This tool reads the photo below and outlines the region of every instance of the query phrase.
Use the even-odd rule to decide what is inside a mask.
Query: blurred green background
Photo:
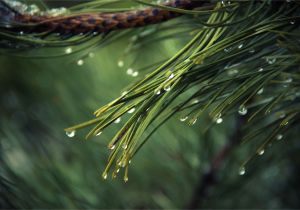
[[[187,208],[193,197],[201,197],[198,208],[300,208],[299,177],[300,170],[299,143],[289,139],[295,139],[295,133],[292,138],[285,136],[282,141],[276,143],[264,155],[257,158],[250,164],[244,176],[239,176],[238,171],[241,164],[246,158],[250,148],[245,144],[233,150],[223,162],[221,168],[215,175],[217,181],[209,185],[204,195],[197,195],[196,186],[210,181],[203,178],[209,169],[211,160],[229,139],[234,130],[235,118],[225,119],[224,123],[211,128],[206,134],[204,131],[209,123],[206,119],[201,120],[191,127],[179,121],[180,116],[175,117],[156,132],[133,160],[129,172],[129,182],[124,183],[122,175],[115,179],[102,180],[101,174],[109,154],[107,143],[120,126],[115,125],[105,131],[101,136],[85,141],[84,136],[87,130],[77,132],[75,137],[71,139],[65,135],[64,128],[91,119],[93,111],[120,95],[127,87],[148,72],[140,71],[136,78],[125,74],[128,67],[137,70],[173,55],[190,37],[160,42],[151,42],[138,51],[126,52],[133,35],[127,35],[104,47],[80,51],[80,53],[55,57],[50,55],[58,53],[65,54],[65,48],[34,50],[21,53],[23,55],[42,55],[49,58],[25,58],[4,54],[0,54],[0,115],[1,163],[0,176],[1,180],[0,203],[2,208],[156,208]],[[117,62],[121,59],[124,63],[124,67],[119,67]],[[80,59],[84,60],[82,66],[77,63]]]

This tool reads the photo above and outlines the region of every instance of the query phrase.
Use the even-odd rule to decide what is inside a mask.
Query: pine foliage
[[[125,167],[125,180],[127,180],[128,165],[140,148],[159,127],[169,119],[174,116],[191,125],[195,124],[198,119],[208,115],[211,119],[211,124],[220,123],[231,115],[241,114],[246,120],[243,132],[242,143],[249,142],[254,142],[258,145],[253,153],[240,168],[243,169],[245,164],[256,154],[262,154],[268,145],[283,135],[291,129],[297,129],[299,121],[299,55],[299,6],[297,2],[274,2],[270,1],[258,2],[254,1],[240,2],[216,2],[214,10],[208,12],[184,11],[192,16],[188,21],[188,30],[183,33],[193,35],[190,41],[172,57],[164,61],[156,67],[148,67],[150,73],[145,75],[136,83],[130,87],[119,97],[95,111],[95,119],[66,129],[67,132],[73,132],[88,126],[94,126],[85,137],[97,136],[101,134],[105,128],[122,120],[123,126],[107,145],[112,151],[102,177],[106,178],[112,167],[113,178],[121,168]],[[153,39],[164,31],[160,30],[152,33],[148,39]],[[169,25],[166,30],[174,30],[176,23]],[[146,36],[143,41],[149,41]],[[145,135],[146,130],[150,131]]]

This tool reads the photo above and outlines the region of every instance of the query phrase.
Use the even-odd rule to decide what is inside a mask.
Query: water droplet
[[[105,181],[106,180],[108,175],[107,174],[105,171],[102,175],[102,177]]]
[[[238,47],[238,49],[241,49],[243,46],[243,44],[240,44]]]
[[[199,100],[198,99],[194,99],[191,103],[191,104],[195,104],[199,103]]]
[[[257,95],[259,95],[263,93],[264,89],[265,88],[261,88],[257,93]]]
[[[72,53],[73,49],[70,47],[69,47],[65,49],[65,53],[68,54]]]
[[[266,150],[262,149],[258,151],[258,155],[263,155],[265,151]]]
[[[91,52],[88,54],[90,58],[92,58],[96,55],[92,52]]]
[[[84,63],[85,62],[81,59],[77,61],[77,65],[80,66],[82,66]]]
[[[285,80],[285,83],[290,83],[294,80],[291,78],[289,78]]]
[[[248,111],[247,108],[243,105],[242,104],[239,108],[238,113],[241,115],[246,115]]]
[[[185,117],[181,117],[180,120],[182,122],[186,121],[188,118],[188,116],[183,116]]]
[[[121,117],[118,118],[113,122],[117,124],[121,122]]]
[[[249,49],[249,53],[251,53],[251,54],[255,52],[255,49],[251,49],[250,51]]]
[[[135,112],[135,108],[131,108],[127,113],[131,114],[131,113]]]
[[[226,7],[226,6],[231,4],[231,2],[229,1],[222,1],[224,0],[221,1],[222,5]]]
[[[281,140],[283,137],[283,135],[282,134],[278,134],[276,137],[277,140]]]
[[[34,15],[40,12],[40,10],[38,6],[34,4],[30,5],[29,5],[25,12],[31,15]]]
[[[76,130],[71,130],[73,131],[66,131],[66,135],[70,138],[73,138],[76,134]]]
[[[114,144],[110,145],[108,145],[108,147],[110,150],[114,150],[116,147],[116,145]]]
[[[285,118],[286,114],[285,115],[284,113],[280,115],[279,118]]]
[[[291,20],[293,21],[290,21],[290,24],[294,25],[295,24],[295,20]]]
[[[128,146],[125,142],[122,146],[122,147],[125,151],[128,147]]]
[[[166,92],[170,91],[171,90],[171,86],[165,86],[164,89]]]
[[[216,121],[217,124],[221,124],[223,121],[223,119],[222,118],[218,118]]]
[[[161,90],[159,89],[157,89],[154,91],[156,95],[160,95],[161,94]]]
[[[124,179],[125,184],[127,181],[128,183],[128,179],[129,180],[127,176],[125,176]]]
[[[258,72],[262,72],[264,69],[262,67],[258,69]]]
[[[240,167],[239,171],[239,175],[241,175],[241,176],[245,174],[246,172],[245,167]]]
[[[139,72],[137,71],[133,72],[132,75],[133,77],[137,77],[139,74]]]
[[[225,48],[224,51],[225,52],[227,53],[231,51],[232,49],[230,46],[229,48]]]
[[[270,64],[274,64],[276,62],[276,58],[268,58],[270,57],[266,58],[267,63]]]
[[[102,133],[102,131],[99,131],[96,135],[96,136],[100,136]]]
[[[134,71],[132,68],[128,68],[126,72],[128,75],[132,75]]]
[[[222,116],[220,112],[219,114],[218,114],[214,117],[214,121],[218,124],[221,124],[223,121],[224,120],[220,117]]]
[[[25,32],[21,31],[20,30],[19,35],[24,35],[24,33]]]
[[[169,80],[175,77],[174,73],[171,73],[169,77],[168,76],[168,80]]]
[[[237,74],[239,71],[236,69],[231,69],[227,71],[227,74],[230,76]]]
[[[119,60],[117,64],[119,65],[117,66],[121,68],[124,67],[124,61],[120,60]]]
[[[191,125],[193,125],[197,122],[197,118],[193,118],[191,122]]]
[[[129,160],[128,163],[131,164],[131,160]]]

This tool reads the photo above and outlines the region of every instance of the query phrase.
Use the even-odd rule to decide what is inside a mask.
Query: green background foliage
[[[215,175],[217,181],[208,188],[204,195],[197,195],[196,188],[210,168],[213,159],[234,135],[239,116],[234,115],[227,117],[224,122],[207,129],[212,120],[205,116],[201,118],[192,127],[180,121],[181,114],[176,115],[159,129],[132,160],[129,170],[129,182],[124,183],[122,176],[112,179],[103,180],[101,175],[109,155],[107,144],[121,126],[115,123],[99,135],[85,141],[85,131],[77,131],[75,138],[68,138],[63,128],[91,119],[93,111],[117,97],[131,84],[142,78],[149,70],[139,71],[138,77],[132,77],[126,74],[127,68],[140,69],[172,56],[192,38],[185,34],[172,35],[170,40],[155,40],[145,44],[142,39],[137,41],[138,50],[131,46],[137,32],[141,33],[144,29],[136,29],[107,45],[85,50],[69,55],[52,57],[53,54],[64,54],[67,47],[51,49],[40,49],[20,52],[19,56],[0,54],[0,138],[1,142],[0,195],[0,205],[4,208],[157,208],[187,208],[193,197],[202,197],[199,208],[299,208],[299,181],[298,176],[300,168],[299,143],[299,132],[296,128],[266,150],[264,155],[255,157],[248,165],[244,177],[238,174],[240,166],[253,152],[253,146],[248,144],[239,145],[230,152]],[[124,68],[117,65],[120,59],[125,62]],[[37,54],[45,58],[27,58]],[[76,64],[81,58],[84,62],[83,66]],[[185,21],[190,19],[182,18],[174,21]],[[80,46],[72,46],[73,50]],[[187,94],[193,94],[191,89]],[[127,52],[130,45],[131,51]]]

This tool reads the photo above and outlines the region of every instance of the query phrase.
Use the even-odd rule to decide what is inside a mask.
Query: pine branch
[[[143,134],[155,121],[160,123],[154,129],[152,133],[162,124],[177,113],[185,112],[180,121],[186,121],[191,125],[195,124],[198,118],[208,111],[213,123],[221,123],[226,116],[237,110],[242,115],[246,115],[249,109],[256,110],[247,120],[247,125],[251,128],[246,136],[246,140],[250,135],[252,140],[258,138],[263,141],[257,150],[258,154],[279,135],[287,130],[290,124],[299,122],[299,113],[297,96],[293,93],[298,92],[298,77],[299,49],[295,47],[288,48],[285,46],[295,46],[290,44],[291,40],[296,44],[299,36],[296,32],[295,22],[299,21],[299,17],[296,15],[300,8],[293,4],[282,2],[275,2],[269,5],[265,2],[243,2],[228,11],[220,10],[224,5],[218,3],[215,8],[217,12],[210,15],[205,23],[205,27],[197,29],[197,33],[190,42],[171,58],[131,87],[118,98],[94,112],[96,119],[66,129],[67,133],[92,125],[96,126],[88,133],[87,138],[99,135],[106,128],[115,122],[120,122],[120,118],[125,116],[127,112],[132,114],[108,145],[112,152],[102,177],[106,178],[114,163],[113,178],[121,168],[125,167],[125,180],[128,180],[127,173],[129,163],[136,153],[149,138],[148,135],[142,142]],[[267,127],[272,132],[266,133],[256,132],[255,129],[263,131]],[[290,94],[295,98],[290,102]],[[194,92],[191,96],[187,96],[192,92]],[[245,165],[251,158],[244,163]]]
[[[96,14],[99,19],[95,20],[95,14],[82,14],[84,12],[100,11],[103,5],[121,2],[109,0],[101,2],[89,2],[70,9],[71,14],[51,18],[47,15],[32,15],[16,14],[17,10],[11,11],[2,3],[5,12],[9,14],[7,21],[1,12],[0,36],[4,39],[3,48],[11,48],[16,47],[15,43],[22,44],[18,49],[46,46],[67,46],[85,43],[84,48],[103,46],[123,36],[127,32],[110,33],[103,37],[99,37],[98,33],[104,33],[119,29],[130,28],[141,25],[145,26],[145,19],[140,17],[145,13],[153,23],[157,23],[182,13],[193,15],[185,25],[187,30],[180,32],[184,35],[192,34],[193,38],[180,50],[173,56],[155,68],[147,67],[148,74],[143,77],[120,96],[111,102],[95,111],[95,118],[89,121],[66,129],[67,135],[73,137],[77,130],[91,126],[95,126],[88,132],[87,137],[98,136],[108,127],[115,123],[123,123],[123,127],[119,130],[109,143],[108,148],[112,150],[106,168],[103,173],[103,178],[107,178],[109,171],[115,177],[121,168],[125,168],[124,180],[128,181],[128,168],[130,161],[156,130],[169,119],[179,114],[181,122],[186,122],[190,125],[194,125],[201,116],[208,115],[211,119],[211,124],[219,123],[235,112],[247,117],[247,122],[244,127],[245,131],[243,142],[259,142],[259,146],[244,164],[257,154],[262,153],[268,145],[281,135],[298,125],[300,117],[299,102],[299,67],[300,59],[299,36],[299,15],[300,7],[298,2],[259,1],[250,1],[216,2],[213,9],[207,8],[203,10],[189,10],[194,8],[193,3],[198,6],[202,5],[202,1],[173,1],[164,5],[156,5],[138,0],[133,2],[144,5],[155,6],[141,11],[117,10],[112,9],[109,14]],[[167,27],[154,30],[143,36],[132,30],[144,42],[151,43],[158,39],[168,39],[168,36],[162,38],[158,35],[176,29],[182,19],[178,19],[179,22],[166,23]],[[66,31],[67,27],[66,20],[71,22],[71,32],[65,34],[70,36],[62,37]],[[134,25],[128,24],[128,18],[133,15],[138,24]],[[135,48],[136,52],[140,53],[145,49],[141,46]],[[29,27],[21,34],[15,34],[23,27]],[[80,22],[87,23],[90,19],[91,23],[78,28]],[[111,24],[104,25],[105,20],[109,20]],[[120,26],[116,26],[123,21],[127,24]],[[145,131],[150,131],[150,135],[145,136]],[[100,24],[100,29],[94,29]],[[44,22],[47,27],[43,30]],[[65,53],[70,55],[70,50]],[[251,108],[251,114],[247,113]],[[66,30],[61,33],[60,29]]]
[[[185,13],[198,15],[203,14],[207,14],[210,7],[205,6],[206,1],[177,0],[169,1],[161,5],[148,3],[147,2],[134,0],[138,6],[147,5],[152,7],[147,7],[137,10],[120,9],[121,11],[113,9],[104,10],[98,9],[90,11],[89,8],[94,8],[98,6],[104,6],[110,3],[120,3],[123,1],[93,2],[80,5],[70,10],[63,8],[46,11],[42,11],[36,6],[30,9],[28,6],[17,1],[0,0],[0,5],[0,36],[11,44],[2,47],[12,48],[16,45],[14,42],[27,43],[30,47],[35,46],[60,46],[68,44],[77,44],[81,42],[85,42],[90,38],[97,36],[104,36],[111,32],[116,30],[140,27],[144,27],[148,25],[155,24],[177,17]],[[199,10],[191,12],[191,9],[203,6],[206,11]]]

